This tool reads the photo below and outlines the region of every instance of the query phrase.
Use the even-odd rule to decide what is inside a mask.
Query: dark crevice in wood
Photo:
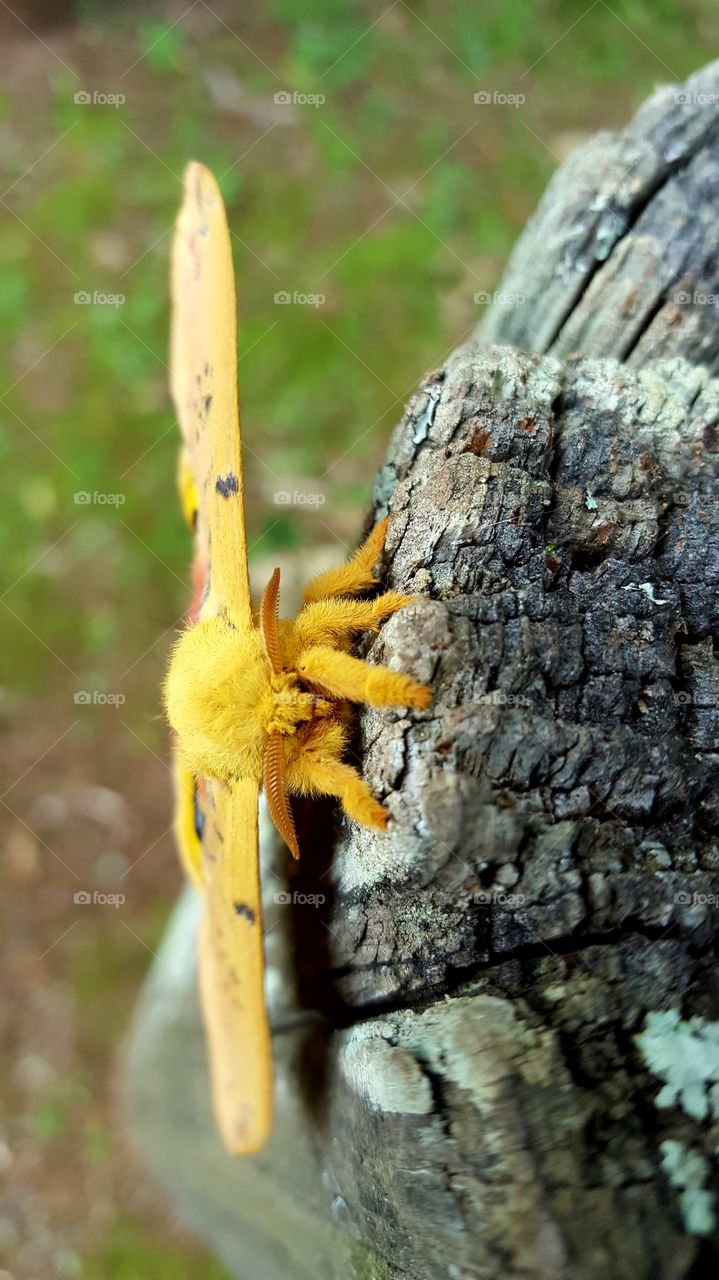
[[[674,175],[687,168],[704,143],[703,139],[695,148],[680,160],[657,175],[654,181],[648,185],[642,196],[625,216],[616,214],[623,224],[623,232],[614,242],[610,254],[602,258],[594,258],[591,270],[582,282],[582,287],[576,292],[565,314],[546,348],[551,353],[556,343],[560,340],[562,332],[571,316],[586,295],[596,275],[606,264],[635,226],[656,195]],[[642,335],[638,334],[635,340],[623,351],[617,350],[617,357],[625,360]]]
[[[403,994],[400,999],[375,1000],[363,1005],[343,1004],[335,994],[323,1011],[308,1010],[289,1021],[273,1023],[273,1035],[291,1032],[302,1026],[312,1028],[321,1025],[337,1031],[390,1014],[407,1011],[424,1012],[444,998],[471,993],[477,980],[490,977],[494,971],[517,961],[530,976],[536,964],[571,957],[578,957],[595,948],[616,949],[618,945],[635,937],[650,943],[660,943],[676,937],[675,926],[651,928],[629,921],[625,927],[602,933],[586,933],[576,937],[554,938],[547,942],[540,940],[503,952],[494,952],[470,965],[458,967],[448,964],[446,979],[435,987]],[[687,953],[697,961],[710,958],[716,954],[716,940],[700,945],[691,945],[691,935],[684,934],[682,940],[687,946]],[[342,970],[332,970],[328,976],[336,982],[349,974],[353,975],[361,971],[368,975],[383,972],[380,965],[359,966],[355,965]]]

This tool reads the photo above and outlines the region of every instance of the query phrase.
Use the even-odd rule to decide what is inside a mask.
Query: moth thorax
[[[271,676],[271,699],[266,722],[267,732],[278,731],[286,735],[295,733],[300,722],[306,718],[302,713],[302,705],[303,697],[294,673],[284,672]]]
[[[165,699],[168,718],[177,735],[181,752],[188,766],[197,774],[213,778],[260,777],[262,768],[262,750],[268,701],[271,697],[270,674],[260,635],[255,628],[241,629],[230,625],[225,618],[218,617],[201,621],[183,633],[174,650],[165,686]]]

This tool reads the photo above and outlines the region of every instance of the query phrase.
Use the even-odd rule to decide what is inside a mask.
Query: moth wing
[[[204,166],[194,163],[185,170],[183,201],[176,226],[172,255],[171,389],[186,453],[180,461],[180,492],[187,520],[196,527],[195,579],[197,588],[190,619],[223,613],[237,626],[252,626],[247,555],[237,376],[236,300],[229,228],[216,180]],[[204,900],[199,935],[200,994],[207,1036],[213,1104],[219,1129],[227,1148],[238,1155],[258,1151],[268,1138],[272,1121],[272,1068],[271,1041],[264,999],[264,974],[258,848],[258,783],[245,781],[226,784],[203,782],[201,867],[190,829],[190,781],[178,768],[178,794],[185,808],[177,817],[187,871],[200,882]]]
[[[252,1154],[266,1143],[272,1124],[273,1090],[271,1039],[264,995],[263,931],[259,876],[258,837],[258,785],[247,780],[229,784],[207,783],[203,837],[205,892],[199,937],[199,970],[201,1001],[207,1037],[213,1104],[217,1125],[227,1149],[234,1154]]]
[[[182,866],[188,877],[201,894],[204,890],[203,860],[201,839],[197,829],[198,812],[197,783],[193,773],[182,758],[177,742],[173,740],[173,770],[175,801],[174,824],[174,835]],[[182,510],[189,527],[195,528],[197,507],[194,481],[191,474],[184,444],[181,448],[178,469],[178,488]],[[188,622],[195,622],[199,613],[200,603],[204,594],[205,570],[204,565],[196,547],[193,563],[193,599],[187,613]]]
[[[173,767],[175,798],[174,834],[181,864],[185,873],[198,891],[202,893],[204,889],[202,862],[202,845],[196,829],[196,811],[195,779],[193,774],[184,762],[176,745],[173,745]]]
[[[244,491],[237,379],[237,330],[235,285],[229,229],[221,193],[211,172],[195,161],[187,166],[184,177],[184,195],[175,230],[172,254],[171,390],[183,440],[187,449],[197,491],[197,548],[209,571],[209,591],[201,612],[204,618],[224,610],[237,625],[251,625],[251,611],[244,506]]]

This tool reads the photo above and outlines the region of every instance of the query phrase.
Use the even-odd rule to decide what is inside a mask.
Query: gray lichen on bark
[[[301,862],[291,888],[327,895],[321,910],[277,911],[271,897],[287,865],[266,845],[268,955],[278,1074],[276,1130],[265,1154],[232,1166],[213,1143],[197,1065],[182,1071],[183,1108],[162,1098],[190,1024],[196,1062],[199,1036],[188,962],[173,942],[153,981],[183,964],[173,1022],[166,989],[150,987],[133,1041],[132,1097],[156,1164],[186,1212],[214,1239],[239,1276],[413,1277],[418,1280],[697,1279],[716,1259],[716,1241],[688,1232],[712,1216],[688,1209],[680,1171],[671,1182],[667,1152],[698,1157],[705,1205],[716,1202],[717,1108],[700,1118],[678,1105],[657,1106],[662,1070],[637,1038],[653,1010],[700,1018],[710,1047],[716,1018],[718,669],[715,653],[719,564],[717,321],[717,280],[715,171],[719,163],[719,116],[701,100],[719,92],[719,70],[713,65],[678,90],[660,90],[623,134],[598,137],[558,173],[513,257],[499,295],[526,297],[524,305],[490,314],[481,333],[425,379],[398,426],[376,486],[372,518],[391,512],[384,580],[421,597],[364,646],[367,655],[431,682],[435,698],[426,712],[363,712],[355,748],[367,779],[395,819],[385,836],[338,822],[333,843],[324,842],[316,811],[299,813],[300,835],[319,851]],[[201,1149],[200,1170],[183,1165],[182,1152]],[[159,1019],[174,1053],[152,1039]]]

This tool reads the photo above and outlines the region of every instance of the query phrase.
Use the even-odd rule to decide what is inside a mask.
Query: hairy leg
[[[349,596],[356,595],[376,584],[377,580],[373,572],[384,546],[388,522],[386,517],[375,526],[365,541],[348,562],[337,568],[324,571],[311,580],[304,589],[303,597],[306,604],[335,596]]]
[[[426,707],[431,699],[431,690],[408,677],[384,667],[371,665],[360,659],[323,645],[314,645],[299,654],[296,670],[302,679],[338,697],[377,706],[399,706]]]
[[[313,645],[343,645],[354,632],[365,630],[376,631],[382,621],[412,602],[415,597],[390,590],[372,600],[362,601],[337,598],[320,600],[305,606],[300,610],[294,623],[295,639],[300,650]]]
[[[347,815],[364,826],[385,829],[388,819],[388,814],[384,807],[374,798],[366,784],[353,767],[337,759],[323,756],[309,749],[297,757],[287,772],[287,786],[292,793],[306,795],[329,795],[339,798]]]

